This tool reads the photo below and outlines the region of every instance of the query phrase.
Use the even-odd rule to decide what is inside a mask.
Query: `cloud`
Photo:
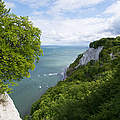
[[[44,7],[49,5],[50,1],[51,0],[13,0],[15,1],[29,6],[32,8],[36,9],[40,7]]]
[[[59,17],[57,16],[62,16],[64,13],[69,11],[70,12],[74,12],[75,10],[84,8],[91,7],[104,1],[106,0],[56,0],[53,4],[49,9],[47,13],[50,15],[53,15]],[[81,11],[80,9],[79,11]]]
[[[103,0],[57,0],[54,4],[53,10],[55,7],[55,11],[56,9],[61,10],[71,10],[84,7],[87,7],[91,5],[95,5],[99,3],[105,1]]]
[[[42,38],[42,43],[44,44],[48,44],[69,45],[80,45],[84,40],[84,42],[93,41],[97,39],[99,39],[103,37],[110,36],[108,37],[113,36],[110,31],[104,31],[107,30],[109,27],[109,23],[110,21],[106,19],[102,18],[95,18],[77,19],[61,19],[56,21],[55,19],[51,21],[49,20],[43,20],[37,17],[34,17],[30,19],[34,22],[34,25],[38,27],[42,30],[43,33]]]
[[[42,11],[33,11],[32,15],[33,14],[34,16],[38,16],[41,17],[39,16],[44,17],[44,14],[46,14]]]
[[[101,6],[108,1],[102,0],[41,0],[16,0],[12,0],[20,3],[25,4],[31,7],[33,12],[32,12],[30,20],[32,20],[35,26],[39,27],[42,31],[42,35],[41,40],[42,40],[42,44],[47,44],[68,45],[83,45],[83,43],[87,43],[101,38],[104,37],[113,37],[116,35],[120,34],[119,29],[120,31],[120,24],[119,26],[120,19],[119,15],[120,7],[120,1],[113,2],[113,0],[108,4],[112,4],[106,8],[105,11],[100,11],[98,15],[96,11],[94,15],[90,15],[90,13],[84,12],[83,11],[83,10],[90,11],[88,10],[93,9],[97,10],[99,2],[100,3],[102,3]],[[79,12],[81,13],[76,16],[81,15],[78,17],[74,16],[74,13],[75,15],[77,10],[78,14]],[[83,17],[82,13],[86,13],[87,15],[86,16],[88,17]],[[65,13],[70,13],[70,15]],[[107,5],[103,6],[104,7]],[[72,17],[69,16],[71,15]]]
[[[106,9],[104,13],[107,14],[111,14],[115,16],[119,15],[120,11],[120,1],[119,0],[115,0],[117,1],[115,2]]]
[[[107,30],[105,31],[107,31],[114,35],[120,35],[120,23],[119,25],[120,21],[120,13],[119,15],[120,11],[119,13],[120,9],[120,1],[118,0],[115,2],[107,8],[106,9],[104,12],[104,14],[111,15],[111,17],[107,19],[109,19],[109,26]]]
[[[109,30],[112,34],[116,35],[120,35],[120,17],[119,17],[115,19],[112,23]]]
[[[75,10],[84,8],[91,7],[100,3],[106,0],[42,0],[44,1],[38,0],[20,0],[18,1],[24,4],[26,4],[35,9],[42,7],[45,7],[43,8],[47,7],[46,8],[45,12],[44,10],[45,14],[56,17],[64,16],[64,13],[67,12],[74,12]]]
[[[12,2],[5,2],[6,8],[15,8],[15,4]]]
[[[77,8],[86,7],[90,5],[94,5],[104,1],[105,0],[18,0],[20,1],[14,0],[15,1],[19,2],[23,4],[26,4],[35,9],[40,7],[44,7],[46,6],[51,7],[51,5],[54,10],[54,7],[56,11],[56,9],[59,10],[72,10]]]

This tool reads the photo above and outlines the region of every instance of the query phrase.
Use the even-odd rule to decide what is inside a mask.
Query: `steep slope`
[[[22,120],[20,117],[18,112],[12,100],[9,96],[8,94],[3,94],[1,95],[0,96],[0,120]]]
[[[82,60],[85,56],[85,53],[79,55],[75,62],[70,65],[67,71],[67,77],[64,81],[60,81],[55,87],[49,88],[47,92],[36,102],[32,105],[31,114],[31,118],[26,116],[26,120],[30,119],[33,120],[120,120],[120,73],[119,75],[120,69],[120,37],[115,37],[117,38],[104,38],[100,40],[93,42],[90,44],[90,48],[91,48],[97,51],[100,47],[99,53],[96,53],[90,58],[94,58],[93,56],[99,54],[99,56],[95,57],[98,59],[91,59],[87,62],[83,62],[86,64],[80,64]],[[91,56],[89,52],[89,56]]]

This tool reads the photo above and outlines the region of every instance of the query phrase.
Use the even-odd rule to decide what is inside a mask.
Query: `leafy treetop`
[[[28,17],[23,17],[21,16],[19,17],[14,14],[12,14],[9,12],[11,11],[6,9],[3,1],[1,0],[0,1],[0,93],[4,93],[6,90],[7,92],[11,89],[9,89],[9,85],[13,85],[14,83],[14,81],[23,79],[25,77],[30,77],[29,69],[30,70],[34,70],[35,67],[34,62],[38,61],[39,60],[39,56],[42,54],[42,50],[40,47],[41,42],[40,41],[41,31],[37,28],[33,26],[32,22],[28,20]]]

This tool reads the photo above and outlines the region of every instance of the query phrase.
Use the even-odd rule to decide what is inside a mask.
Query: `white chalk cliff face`
[[[0,95],[0,120],[22,120],[20,117],[18,112],[12,100],[9,96],[8,94],[2,95],[4,94]]]
[[[86,52],[83,53],[83,57],[81,58],[79,64],[74,68],[78,68],[80,65],[85,65],[92,60],[96,60],[95,61],[99,60],[99,55],[103,48],[103,46],[99,46],[97,49],[93,48],[89,48]]]

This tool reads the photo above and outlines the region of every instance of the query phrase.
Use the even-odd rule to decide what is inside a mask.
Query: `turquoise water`
[[[48,88],[56,85],[58,81],[60,81],[61,80],[63,76],[62,75],[64,71],[69,65],[71,63],[75,60],[78,55],[87,49],[87,47],[73,46],[75,47],[69,46],[43,46],[44,56],[41,56],[38,64],[36,64],[36,66],[35,70],[31,72],[31,78],[22,80],[23,81],[18,82],[19,86],[15,87],[14,88],[14,93],[13,93],[10,95],[14,102],[19,112],[22,117],[30,112],[30,110],[32,103],[33,103],[40,98],[40,97]]]

